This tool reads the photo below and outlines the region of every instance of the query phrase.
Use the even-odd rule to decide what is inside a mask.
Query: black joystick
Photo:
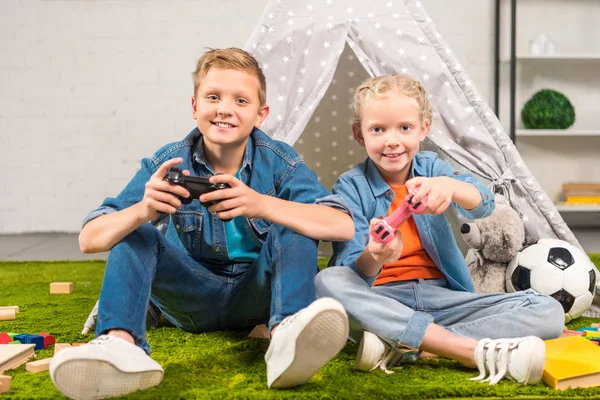
[[[221,189],[230,188],[229,184],[223,183],[211,183],[208,178],[195,176],[186,176],[180,168],[173,167],[168,170],[165,176],[166,181],[172,184],[183,186],[190,192],[190,196],[188,198],[184,198],[178,196],[183,204],[189,204],[194,200],[199,200],[200,195]],[[213,202],[201,203],[204,207],[209,207],[218,202],[214,201]]]

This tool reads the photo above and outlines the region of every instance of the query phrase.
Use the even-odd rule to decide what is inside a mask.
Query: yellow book
[[[569,203],[586,203],[595,204],[600,203],[600,195],[590,196],[567,195],[566,195],[566,202]]]
[[[550,387],[556,389],[566,389],[571,388],[600,386],[600,348],[599,346],[580,336],[569,336],[545,341],[546,347],[546,356],[542,380]]]

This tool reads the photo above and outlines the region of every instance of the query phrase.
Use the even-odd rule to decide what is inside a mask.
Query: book
[[[542,379],[550,388],[563,390],[570,388],[580,388],[600,386],[600,347],[581,336],[568,336],[545,341],[546,347],[546,355]]]
[[[566,203],[576,203],[595,204],[599,204],[600,202],[600,195],[588,196],[565,195],[566,201]]]
[[[34,348],[36,344],[0,344],[0,374],[7,370],[15,368],[27,362],[30,358],[35,356]]]
[[[592,192],[596,191],[600,191],[600,183],[595,182],[585,183],[568,182],[562,184],[562,192],[579,191]]]

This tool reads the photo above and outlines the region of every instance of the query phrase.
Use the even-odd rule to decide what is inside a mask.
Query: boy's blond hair
[[[194,82],[194,96],[196,96],[198,88],[211,67],[216,67],[214,68],[233,69],[243,71],[258,78],[260,86],[259,89],[259,96],[260,106],[266,105],[266,80],[258,62],[250,53],[238,48],[227,48],[225,49],[210,49],[198,59],[195,70],[192,74]]]
[[[354,122],[360,124],[361,120],[361,111],[364,104],[369,101],[388,92],[393,91],[399,92],[416,99],[420,107],[419,114],[421,122],[425,120],[431,121],[432,117],[432,110],[428,100],[426,92],[422,85],[416,80],[406,75],[388,75],[365,79],[356,89],[354,93],[353,100]]]

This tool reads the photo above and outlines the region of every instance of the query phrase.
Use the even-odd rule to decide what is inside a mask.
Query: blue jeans
[[[477,339],[488,338],[494,339],[519,337],[531,335],[546,339],[558,338],[561,334],[564,324],[564,311],[559,302],[548,296],[537,294],[531,291],[511,293],[478,294],[447,289],[445,279],[419,279],[371,287],[350,267],[330,267],[320,272],[315,279],[316,297],[333,297],[342,303],[349,315],[352,339],[357,341],[365,330],[378,336],[396,349],[409,347],[413,349],[419,349],[428,325],[433,322],[458,335]]]
[[[196,260],[185,251],[170,243],[152,224],[144,224],[113,247],[107,261],[103,285],[100,296],[96,336],[114,329],[121,329],[130,333],[139,347],[150,353],[149,345],[145,338],[146,328],[145,322],[149,301],[155,304],[169,321],[179,328],[189,332],[204,332],[225,329],[240,329],[267,322],[269,328],[313,302],[315,297],[314,278],[317,272],[317,242],[286,228],[276,225],[271,226],[258,258],[252,263],[217,264]]]

